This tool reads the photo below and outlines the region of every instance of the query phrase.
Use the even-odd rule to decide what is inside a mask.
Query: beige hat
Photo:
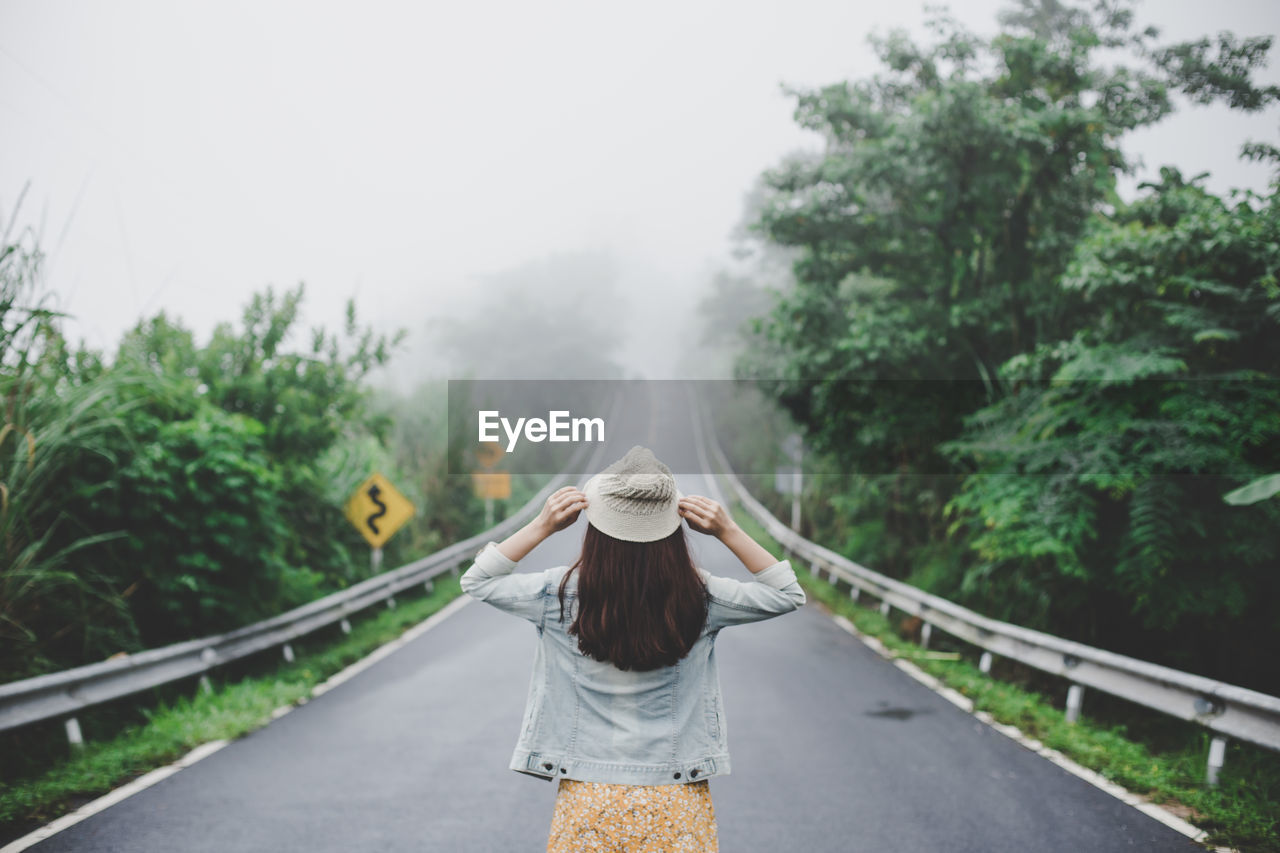
[[[625,456],[588,480],[583,490],[589,503],[585,511],[589,522],[603,533],[618,539],[635,542],[657,541],[670,535],[680,526],[681,518],[678,512],[678,501],[685,496],[676,488],[675,476],[647,447],[632,446]]]

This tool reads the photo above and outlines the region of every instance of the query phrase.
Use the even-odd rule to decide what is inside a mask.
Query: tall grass
[[[58,650],[73,652],[113,645],[121,649],[136,638],[125,600],[130,590],[114,588],[94,567],[91,548],[120,534],[79,530],[64,508],[75,470],[91,456],[109,454],[107,439],[123,430],[123,414],[146,397],[130,386],[147,383],[146,394],[165,394],[155,377],[103,373],[98,359],[82,350],[72,353],[57,324],[63,315],[50,307],[50,295],[41,288],[42,255],[30,229],[15,236],[10,225],[0,248],[0,398],[3,402],[3,422],[0,426],[0,680],[9,680],[48,670]]]

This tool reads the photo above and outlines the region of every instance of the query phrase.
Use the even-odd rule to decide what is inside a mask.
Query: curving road
[[[30,848],[43,853],[58,851],[217,851],[468,851],[502,853],[544,850],[555,785],[505,769],[521,719],[533,652],[534,628],[473,601],[417,639],[329,692],[169,778]],[[718,647],[734,773],[711,780],[723,851],[1062,851],[1195,851],[1201,847],[996,732],[911,679],[842,630],[812,602],[796,614],[723,631]],[[635,426],[614,435],[603,458],[610,462],[634,443],[645,443],[677,470],[683,492],[718,495],[714,482],[697,472],[686,405],[675,395],[629,421]],[[572,561],[585,522],[543,543],[524,563],[532,570]],[[701,565],[718,574],[749,576],[720,543],[691,533]]]

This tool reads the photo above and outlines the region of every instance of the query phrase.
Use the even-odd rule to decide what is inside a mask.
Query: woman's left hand
[[[576,521],[580,513],[587,506],[586,495],[574,486],[564,486],[548,497],[537,519],[536,523],[549,535],[569,527]]]

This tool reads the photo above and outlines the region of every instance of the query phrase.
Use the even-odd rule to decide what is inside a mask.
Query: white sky
[[[364,319],[421,336],[427,317],[452,305],[474,275],[499,272],[559,253],[611,251],[637,308],[632,322],[670,329],[670,306],[693,306],[713,271],[727,261],[728,239],[752,180],[790,150],[819,143],[796,127],[778,83],[818,85],[880,71],[865,34],[904,25],[923,38],[923,4],[802,0],[623,4],[592,2],[483,3],[73,2],[66,0],[0,0],[0,215],[8,221],[23,185],[31,185],[17,221],[39,226],[50,259],[46,280],[71,315],[70,334],[108,351],[138,318],[167,309],[204,339],[218,321],[235,320],[250,295],[270,282],[280,289],[307,282],[304,324],[338,327],[343,303],[353,294]],[[1212,174],[1210,188],[1265,187],[1266,169],[1235,159],[1241,141],[1280,137],[1278,111],[1248,117],[1219,108],[1193,108],[1130,138],[1126,149],[1143,157],[1150,177],[1162,162]],[[1163,43],[1229,30],[1241,37],[1280,32],[1280,4],[1265,0],[1148,0],[1138,8],[1139,25],[1157,24]],[[997,0],[950,2],[953,15],[980,33],[994,31]],[[655,377],[679,372],[637,341],[630,344],[631,367]],[[1276,46],[1263,81],[1280,82]]]

